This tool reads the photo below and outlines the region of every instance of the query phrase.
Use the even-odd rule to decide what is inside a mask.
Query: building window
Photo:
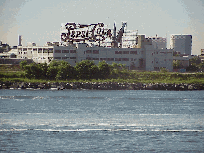
[[[88,54],[91,54],[93,52],[90,50],[86,50],[87,55]]]
[[[55,53],[61,53],[61,50],[55,50]]]
[[[61,59],[61,57],[54,57],[54,59]]]
[[[62,50],[62,53],[69,53],[69,50]]]
[[[115,54],[122,54],[122,51],[115,51]]]
[[[99,54],[99,50],[93,50],[93,54]]]
[[[42,53],[42,48],[38,48],[38,53]],[[33,51],[37,51],[36,47],[34,50],[33,48]]]
[[[27,48],[23,48],[23,51],[27,51]]]
[[[48,51],[49,53],[53,53],[53,48],[49,48]]]
[[[129,61],[129,58],[122,58],[122,61]]]
[[[48,53],[48,49],[46,48],[44,48],[43,51],[43,53]]]
[[[70,57],[70,59],[76,59],[76,57]],[[71,52],[71,51],[70,50],[70,52]]]
[[[130,54],[137,54],[137,51],[130,51]]]
[[[94,60],[99,60],[99,58],[91,58]]]
[[[121,61],[121,58],[115,58],[115,61]]]
[[[129,51],[123,51],[123,54],[129,54]]]
[[[70,57],[62,57],[62,59],[68,59]]]
[[[101,61],[106,60],[106,58],[100,58]]]
[[[107,58],[107,61],[114,61],[114,58]]]
[[[76,50],[70,50],[70,53],[76,53]]]

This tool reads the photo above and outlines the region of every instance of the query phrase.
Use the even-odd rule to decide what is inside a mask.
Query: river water
[[[0,90],[0,152],[203,152],[204,148],[204,91],[181,91],[125,90],[31,90]]]

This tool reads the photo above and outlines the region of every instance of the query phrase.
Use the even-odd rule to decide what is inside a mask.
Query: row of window
[[[87,57],[86,59],[89,60],[99,60],[100,59],[100,61],[104,61],[103,60],[107,61],[129,61],[129,60],[133,61],[134,59],[134,61],[137,59],[130,58],[132,59],[126,58],[115,58],[116,59],[114,60],[114,58],[96,58]]]
[[[137,51],[115,51],[115,54],[137,54]],[[87,55],[88,54],[93,54],[91,53],[95,54],[99,54],[99,50],[92,50],[94,51],[90,50],[86,50]]]
[[[70,53],[68,52],[72,53],[76,53],[76,50],[55,50],[55,53]]]
[[[19,54],[27,54],[27,52],[19,52]]]
[[[18,51],[29,51],[27,50],[33,51],[31,50],[35,51],[39,51],[46,50],[53,51],[53,48],[18,48]]]
[[[69,57],[54,57],[54,59],[68,59]],[[76,59],[76,57],[70,57],[71,60],[72,59]]]
[[[94,53],[92,54],[99,54],[99,50],[93,50],[93,53],[92,51],[92,50],[86,50],[86,53],[89,54]]]
[[[115,51],[115,54],[137,54],[137,51]]]

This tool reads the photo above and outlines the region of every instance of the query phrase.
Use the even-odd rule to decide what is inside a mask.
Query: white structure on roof
[[[179,54],[191,55],[192,47],[192,35],[188,35],[176,34],[172,34],[170,40],[170,49],[171,47],[174,51],[179,52],[181,53]]]

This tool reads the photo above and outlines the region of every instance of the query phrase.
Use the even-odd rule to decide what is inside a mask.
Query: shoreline
[[[59,82],[51,83],[40,83],[16,82],[12,82],[9,81],[5,82],[0,82],[0,89],[53,89],[57,90],[72,89],[80,89],[99,90],[169,90],[178,91],[197,90],[204,90],[204,84],[199,83],[195,84],[189,84],[183,83],[179,84],[155,83],[127,83],[107,82],[101,83],[91,82],[87,82],[85,83],[81,82],[63,83],[65,82],[57,83]]]

